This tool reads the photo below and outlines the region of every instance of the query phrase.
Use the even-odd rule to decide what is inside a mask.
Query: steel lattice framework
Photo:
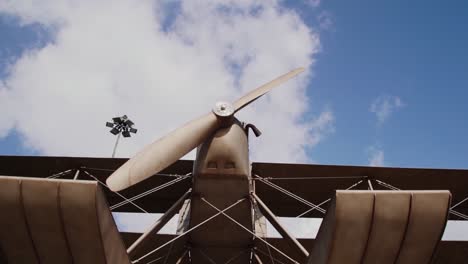
[[[255,186],[255,195],[258,201],[267,205],[275,216],[294,217],[323,217],[327,209],[330,198],[336,189],[371,190],[424,190],[447,189],[451,191],[453,200],[449,215],[450,220],[468,220],[468,170],[392,168],[381,168],[349,166],[252,163],[252,180]],[[159,177],[153,177],[121,192],[111,192],[105,185],[105,179],[127,159],[97,158],[43,157],[0,156],[0,175],[83,180],[95,180],[102,185],[111,210],[118,212],[162,213],[170,210],[171,206],[191,191],[190,184],[193,161],[181,160],[159,173]],[[210,263],[214,263],[210,256],[198,249],[186,247],[183,234],[191,232],[187,229],[184,233],[177,235],[158,235],[151,247],[140,250],[147,253],[132,256],[141,263],[149,263],[157,260],[169,263],[183,263],[193,254],[201,254]],[[300,253],[291,250],[285,239],[257,237],[251,251],[241,251],[231,257],[233,261],[243,254],[251,254],[258,263],[270,263],[272,259],[278,263],[290,263],[300,258]],[[435,257],[435,263],[462,263],[468,259],[468,241],[442,241]],[[216,216],[221,214],[229,217],[229,209],[236,206],[237,202],[225,208],[218,208],[207,199],[202,200],[217,211]],[[129,247],[141,234],[121,233],[125,242]],[[306,248],[310,248],[314,239],[297,239],[299,243]]]

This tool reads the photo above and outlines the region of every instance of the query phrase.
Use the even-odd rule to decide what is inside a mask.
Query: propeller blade
[[[113,173],[106,181],[109,188],[113,191],[119,191],[135,184],[159,172],[175,162],[202,143],[208,137],[220,126],[217,116],[212,113],[208,114],[192,121],[177,129],[160,139],[147,146]]]
[[[304,68],[298,68],[281,76],[263,85],[252,91],[240,98],[236,101],[233,104],[235,111],[236,112],[237,112],[254,101],[268,92],[275,87],[283,83],[297,75],[305,70]]]

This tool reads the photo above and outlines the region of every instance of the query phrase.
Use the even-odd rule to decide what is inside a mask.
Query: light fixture
[[[124,130],[122,133],[123,136],[126,137],[130,137],[131,136],[129,131],[128,130]]]
[[[133,122],[125,115],[124,115],[120,117],[116,117],[112,118],[112,122],[106,122],[106,127],[107,127],[113,128],[109,132],[114,135],[117,135],[117,137],[112,156],[113,158],[115,155],[116,150],[121,134],[125,137],[131,137],[131,133],[136,133],[138,129],[134,128],[133,129],[134,122]]]

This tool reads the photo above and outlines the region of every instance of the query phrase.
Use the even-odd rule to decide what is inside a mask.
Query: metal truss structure
[[[287,164],[253,163],[251,180],[254,190],[250,195],[222,208],[214,205],[212,201],[201,196],[201,200],[215,211],[212,216],[190,228],[184,227],[182,223],[176,235],[157,234],[176,213],[180,215],[189,210],[186,205],[192,194],[190,186],[192,161],[179,161],[159,174],[160,177],[154,177],[122,192],[112,192],[106,187],[105,180],[126,159],[48,157],[21,157],[5,156],[0,158],[0,175],[37,177],[54,179],[93,180],[102,185],[111,210],[117,212],[165,213],[144,235],[133,233],[120,233],[127,247],[127,252],[133,263],[190,263],[194,255],[201,256],[208,263],[220,263],[202,249],[188,243],[186,236],[217,217],[224,217],[255,238],[253,244],[248,248],[240,249],[223,263],[235,263],[239,258],[247,256],[251,263],[303,263],[309,254],[306,249],[311,248],[314,239],[297,239],[279,222],[277,217],[322,218],[325,214],[335,190],[394,190],[447,189],[452,192],[453,204],[450,208],[449,220],[468,220],[468,170],[409,169]],[[468,241],[442,241],[436,254],[433,259],[434,263],[463,263],[468,257]],[[251,202],[259,218],[255,220],[256,227],[253,231],[245,227],[230,215],[230,210],[244,202]],[[265,217],[280,233],[282,238],[267,238],[265,228]],[[151,237],[151,243],[141,243],[145,237]]]

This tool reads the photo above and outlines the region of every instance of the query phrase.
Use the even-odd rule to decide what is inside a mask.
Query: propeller
[[[218,102],[210,113],[191,121],[180,127],[163,137],[148,145],[114,172],[106,181],[109,188],[113,191],[120,191],[148,178],[164,169],[178,160],[186,154],[198,146],[218,129],[237,112],[265,94],[275,87],[304,71],[304,68],[298,68],[275,79],[263,85],[241,97],[232,104],[224,102]]]

